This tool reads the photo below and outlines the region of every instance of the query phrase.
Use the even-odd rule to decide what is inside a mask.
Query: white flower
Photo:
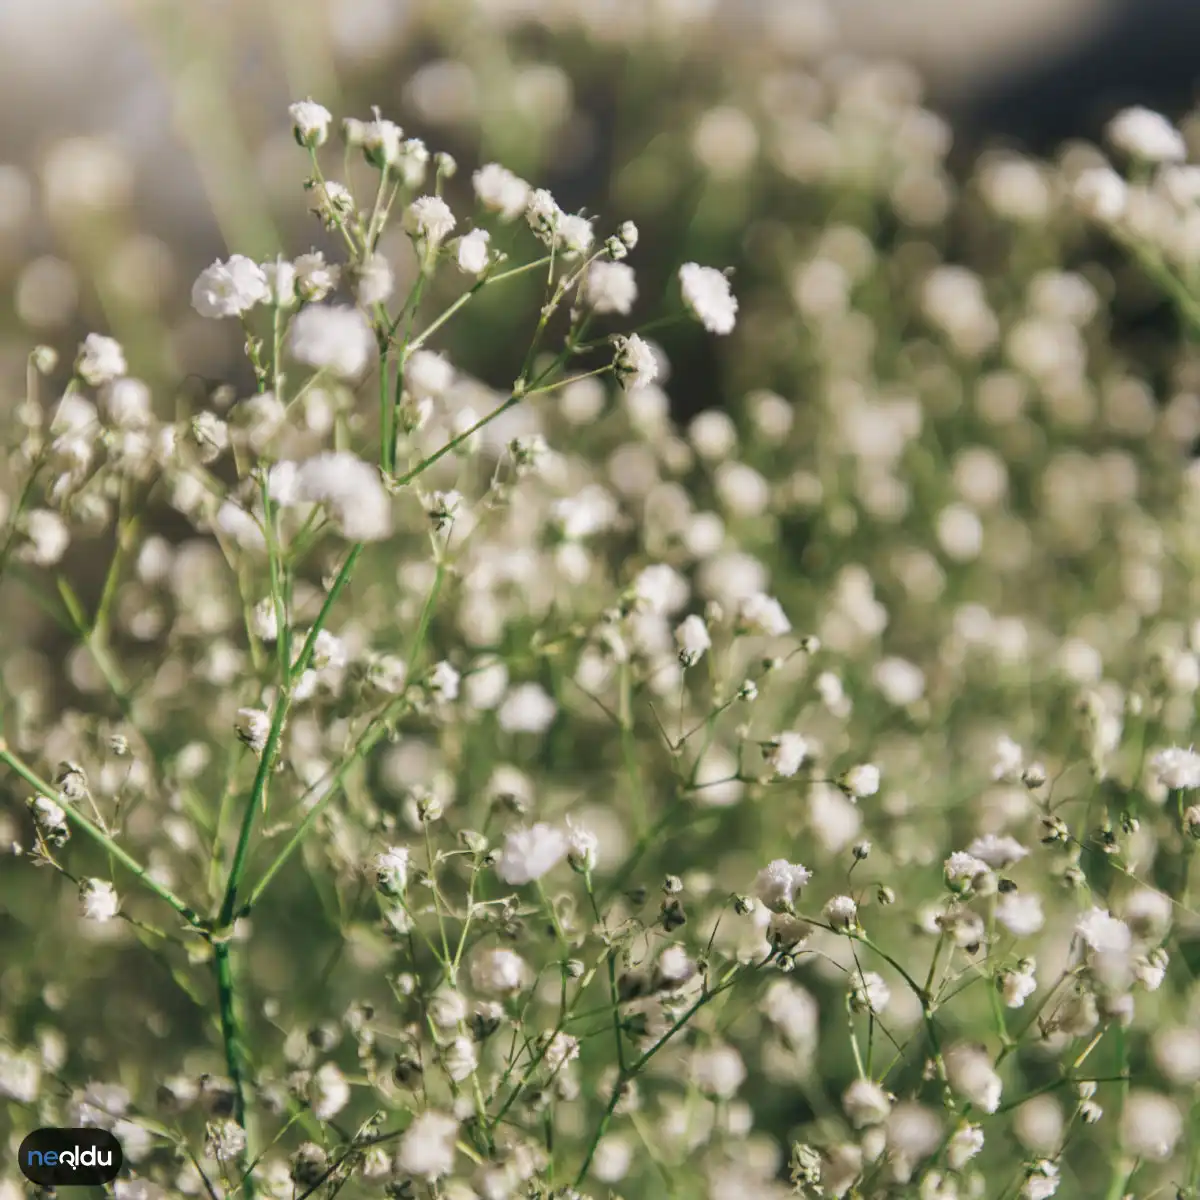
[[[388,300],[394,290],[394,277],[392,269],[386,258],[382,254],[372,253],[359,268],[356,285],[356,297],[361,307],[369,309]]]
[[[266,275],[261,267],[245,256],[235,254],[226,262],[217,261],[200,273],[193,286],[191,298],[193,307],[200,316],[213,319],[240,316],[256,305],[271,300],[271,294]]]
[[[313,1113],[319,1121],[329,1121],[349,1103],[351,1092],[349,1083],[336,1063],[327,1062],[316,1071],[311,1084],[312,1094]]]
[[[1152,760],[1152,767],[1159,781],[1169,789],[1189,790],[1200,788],[1200,755],[1190,748],[1171,747],[1162,750],[1155,754]]]
[[[446,702],[455,700],[459,695],[460,674],[449,662],[441,661],[435,667],[430,676],[429,683],[430,690],[436,698]]]
[[[409,205],[404,217],[404,229],[433,248],[439,246],[453,230],[456,223],[454,216],[446,202],[438,196],[426,195],[416,199]]]
[[[1059,1168],[1056,1163],[1043,1158],[1033,1165],[1021,1191],[1021,1200],[1049,1200],[1057,1191],[1059,1184]]]
[[[1122,954],[1127,952],[1132,944],[1132,935],[1128,926],[1122,921],[1111,916],[1108,910],[1094,906],[1078,919],[1075,926],[1075,933],[1093,951],[1099,954]]]
[[[363,124],[361,131],[361,141],[365,156],[370,163],[379,168],[385,168],[396,164],[400,158],[403,130],[393,122],[380,117],[378,109],[375,109],[375,120]]]
[[[557,704],[539,684],[530,682],[514,687],[500,707],[497,714],[498,725],[506,732],[518,732],[543,733],[553,721],[557,712]]]
[[[768,742],[769,749],[765,760],[776,778],[789,778],[794,776],[811,753],[810,742],[800,734],[793,732],[782,732]]]
[[[290,350],[296,361],[318,370],[324,369],[341,379],[353,381],[361,377],[368,368],[376,346],[374,334],[364,315],[356,308],[348,306],[327,306],[314,304],[303,309],[293,320],[289,334]]]
[[[530,186],[506,168],[496,163],[491,163],[483,166],[472,174],[472,182],[477,198],[484,208],[498,213],[502,221],[512,221],[524,211],[529,200]]]
[[[1024,765],[1024,751],[1018,744],[1006,735],[998,737],[995,750],[996,760],[992,769],[992,778],[997,781],[1016,782],[1020,778]]]
[[[418,400],[438,399],[448,391],[454,382],[455,374],[453,365],[442,355],[436,352],[422,349],[417,351],[404,363],[404,381],[406,389]]]
[[[666,615],[676,612],[687,602],[689,589],[686,580],[673,568],[666,564],[656,563],[642,569],[632,582],[632,591],[645,609],[657,615]]]
[[[557,1073],[568,1063],[579,1057],[579,1041],[574,1037],[561,1031],[555,1033],[546,1049],[543,1061],[552,1075]]]
[[[1136,1157],[1163,1162],[1170,1157],[1183,1131],[1183,1118],[1177,1106],[1166,1096],[1143,1090],[1134,1090],[1127,1096],[1120,1123],[1120,1141],[1125,1150]]]
[[[529,980],[529,970],[523,959],[513,951],[501,946],[479,950],[472,959],[470,970],[472,984],[477,991],[487,994],[510,994],[522,990]]]
[[[583,298],[588,306],[597,314],[615,313],[625,315],[630,312],[637,296],[636,278],[632,268],[622,263],[595,261],[589,267],[583,286]]]
[[[794,904],[795,893],[811,880],[811,874],[803,865],[789,863],[786,859],[778,859],[771,862],[757,874],[754,883],[754,891],[759,900],[772,912],[791,912]]]
[[[478,1068],[478,1057],[474,1042],[469,1037],[460,1035],[441,1050],[441,1059],[447,1075],[453,1082],[461,1082],[471,1076]]]
[[[489,262],[489,249],[490,235],[488,231],[481,229],[475,229],[458,240],[457,255],[457,266],[462,273],[479,276],[487,267]]]
[[[594,869],[598,858],[599,840],[591,830],[576,824],[572,817],[567,816],[568,834],[568,860],[572,868],[581,873],[585,873]]]
[[[553,244],[558,226],[564,215],[551,193],[544,189],[537,189],[529,193],[525,208],[526,219],[532,231],[548,246]]]
[[[1107,225],[1113,225],[1124,216],[1129,200],[1129,189],[1125,181],[1109,166],[1084,169],[1076,178],[1072,190],[1074,200],[1084,214],[1097,222]]]
[[[886,1092],[874,1081],[864,1078],[860,1078],[852,1082],[843,1096],[843,1107],[852,1125],[857,1129],[885,1122],[891,1111],[891,1101]]]
[[[567,836],[560,828],[544,823],[537,823],[531,828],[516,829],[509,833],[499,860],[496,865],[496,872],[504,883],[515,886],[538,880],[566,857],[569,848]]]
[[[123,377],[114,380],[106,386],[102,398],[105,412],[111,424],[121,429],[143,429],[150,423],[152,414],[150,388],[140,380],[128,377]]]
[[[1018,1008],[1023,1006],[1026,999],[1037,989],[1036,964],[1031,958],[1021,962],[1016,969],[1003,971],[998,977],[998,986],[1006,1006],[1010,1008]]]
[[[296,258],[294,262],[295,286],[302,298],[309,302],[319,302],[338,286],[340,275],[340,269],[337,265],[326,263],[323,253],[319,251],[313,251]]]
[[[851,768],[842,775],[839,781],[842,790],[855,799],[874,795],[878,792],[880,784],[880,772],[878,767],[873,764],[860,764]]]
[[[961,1171],[970,1160],[981,1152],[984,1145],[984,1133],[980,1126],[967,1123],[956,1130],[946,1147],[947,1164],[952,1170]]]
[[[824,907],[824,913],[831,926],[840,929],[850,929],[857,923],[857,905],[853,898],[847,895],[836,895],[829,900]]]
[[[404,847],[391,846],[375,857],[374,866],[376,882],[381,891],[390,895],[400,895],[404,891],[407,884],[409,861],[409,851]]]
[[[995,870],[1002,870],[1018,862],[1029,854],[1028,850],[1012,837],[988,834],[973,840],[966,849],[969,854],[981,860]]]
[[[746,1068],[739,1053],[732,1046],[718,1044],[708,1046],[695,1052],[692,1059],[692,1077],[699,1090],[707,1095],[726,1100],[732,1098],[746,1078]]]
[[[986,863],[966,852],[957,851],[951,854],[944,863],[944,873],[948,883],[953,887],[973,884],[982,877],[986,878],[990,873],[990,869]]]
[[[115,917],[119,911],[120,905],[119,899],[110,882],[96,878],[90,878],[82,881],[80,885],[80,900],[83,918],[100,923],[107,922]]]
[[[396,1153],[395,1164],[398,1171],[406,1175],[427,1180],[433,1180],[452,1173],[454,1164],[458,1122],[451,1116],[430,1109],[414,1118],[401,1139]]]
[[[581,216],[564,214],[558,220],[556,243],[564,260],[570,261],[588,252],[594,239],[594,232],[590,220]]]
[[[1016,937],[1027,937],[1037,932],[1044,926],[1044,916],[1040,899],[1036,894],[1017,892],[1008,892],[999,898],[995,911],[996,920]]]
[[[733,296],[727,277],[715,268],[701,266],[693,262],[684,264],[678,271],[685,305],[709,332],[720,335],[729,334],[734,327],[738,306],[737,298]]]
[[[739,613],[739,623],[749,633],[774,637],[785,635],[791,630],[791,624],[778,601],[759,591],[741,602]]]
[[[619,336],[614,339],[614,352],[613,369],[622,388],[626,391],[649,387],[658,376],[658,361],[646,341],[634,334],[627,336]]]
[[[54,510],[37,508],[27,511],[21,522],[25,540],[17,554],[20,558],[40,566],[53,566],[61,560],[70,542],[70,531],[62,517]]]
[[[851,1005],[855,1010],[860,1012],[869,1011],[879,1016],[885,1011],[890,1001],[891,991],[883,979],[877,972],[852,973]]]
[[[675,630],[674,635],[680,663],[685,667],[690,667],[695,665],[712,644],[708,629],[702,617],[692,614],[685,618]]]
[[[1162,115],[1144,107],[1134,106],[1120,111],[1108,124],[1105,131],[1108,140],[1117,148],[1140,160],[1151,163],[1184,162],[1187,156],[1186,144],[1180,132]]]
[[[327,507],[347,538],[356,541],[375,541],[387,537],[391,529],[391,502],[376,469],[350,453],[338,451],[320,454],[298,465],[295,483],[295,493],[299,500],[310,503],[321,503]]]
[[[950,1049],[945,1056],[947,1077],[951,1087],[978,1108],[987,1113],[994,1113],[999,1106],[1002,1090],[1002,1082],[992,1067],[990,1059],[985,1051],[973,1045],[961,1044]]]
[[[315,148],[324,144],[328,136],[331,114],[327,109],[310,99],[295,102],[289,106],[289,113],[293,121],[293,131],[297,141],[302,147]]]
[[[79,347],[75,365],[76,374],[91,386],[98,386],[109,383],[125,375],[127,367],[123,349],[115,339],[91,332]]]
[[[238,738],[256,754],[263,754],[268,738],[271,726],[270,714],[262,710],[251,708],[241,708],[237,711],[234,728]]]

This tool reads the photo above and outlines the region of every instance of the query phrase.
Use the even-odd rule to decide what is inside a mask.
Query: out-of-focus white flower
[[[711,648],[712,642],[705,622],[700,616],[693,614],[685,618],[673,632],[678,651],[679,662],[685,667],[694,666],[706,651]]]
[[[453,1172],[458,1123],[452,1116],[429,1109],[415,1117],[400,1140],[395,1159],[396,1168],[402,1174],[432,1181]]]
[[[245,256],[235,254],[226,262],[217,261],[200,273],[192,287],[192,306],[202,317],[217,319],[239,316],[260,303],[267,302],[272,298],[266,275],[260,266]]]
[[[394,276],[391,266],[385,257],[377,252],[369,256],[359,268],[356,283],[356,298],[362,307],[368,309],[386,302],[392,294],[394,287]]]
[[[120,905],[119,899],[111,883],[97,878],[90,878],[82,881],[80,885],[80,901],[82,914],[85,919],[101,923],[106,922],[114,918],[119,911]]]
[[[115,339],[91,332],[79,347],[75,365],[76,374],[91,386],[99,386],[109,383],[126,374],[127,366],[123,349]]]
[[[625,264],[600,260],[592,263],[587,272],[583,287],[583,297],[586,304],[597,314],[615,313],[625,315],[630,312],[637,296],[636,278],[632,268]]]
[[[1044,926],[1044,916],[1040,899],[1036,894],[1020,892],[1010,892],[1001,896],[997,902],[995,912],[996,920],[1016,937],[1027,937],[1037,932]]]
[[[385,894],[397,896],[403,893],[407,885],[410,852],[404,847],[391,846],[375,857],[374,870],[377,885]]]
[[[530,191],[529,185],[506,168],[496,163],[488,163],[473,173],[472,180],[476,195],[482,207],[497,213],[502,221],[512,221],[524,212],[529,201]]]
[[[1117,113],[1105,128],[1106,136],[1113,146],[1143,161],[1153,163],[1184,162],[1187,156],[1187,147],[1182,135],[1163,115],[1141,106],[1134,106]]]
[[[794,776],[813,751],[810,742],[798,733],[787,731],[777,735],[767,744],[766,763],[776,778],[790,778]]]
[[[861,1078],[853,1081],[843,1096],[843,1109],[854,1128],[859,1129],[886,1121],[891,1111],[891,1100],[883,1088],[872,1080]]]
[[[838,781],[842,790],[855,799],[872,796],[878,792],[880,784],[880,772],[877,766],[868,763],[854,766],[843,774]]]
[[[978,1108],[987,1113],[993,1113],[998,1109],[1002,1091],[1002,1082],[994,1070],[990,1059],[985,1051],[973,1045],[959,1044],[946,1052],[945,1059],[947,1077],[951,1087]]]
[[[499,860],[496,865],[496,872],[505,883],[516,886],[540,879],[566,857],[569,848],[567,836],[561,828],[544,823],[538,823],[531,827],[513,830],[507,837]]]
[[[289,332],[290,350],[296,361],[318,370],[327,370],[342,380],[353,381],[361,377],[368,368],[375,349],[375,337],[366,319],[358,309],[350,306],[329,306],[313,304],[296,314]]]
[[[329,1121],[349,1103],[351,1092],[349,1083],[336,1063],[327,1062],[318,1069],[313,1077],[311,1088],[313,1112],[319,1121]]]
[[[1134,1090],[1127,1096],[1120,1123],[1120,1141],[1125,1150],[1136,1157],[1163,1162],[1170,1157],[1183,1132],[1183,1119],[1178,1107],[1168,1097],[1145,1090]]]
[[[387,537],[391,530],[391,502],[376,469],[346,451],[324,452],[297,465],[292,493],[298,501],[325,504],[346,537],[355,541],[376,541]]]
[[[340,277],[340,268],[335,264],[327,263],[322,252],[314,251],[298,256],[294,261],[295,287],[302,298],[311,303],[321,302],[337,287]]]
[[[741,602],[739,609],[739,623],[749,633],[772,637],[782,636],[791,631],[791,624],[777,600],[759,591]]]
[[[242,708],[237,711],[234,727],[239,739],[256,754],[262,754],[265,749],[271,726],[270,714],[263,710],[251,708]]]
[[[1114,917],[1105,909],[1094,906],[1078,919],[1075,926],[1076,935],[1093,951],[1099,954],[1125,954],[1132,946],[1132,935],[1130,929],[1124,922]]]
[[[686,263],[678,270],[684,303],[692,314],[709,332],[720,335],[726,335],[733,331],[739,304],[732,292],[728,278],[715,268],[701,266],[695,263]]]
[[[530,973],[529,968],[522,958],[511,950],[503,947],[492,947],[477,952],[472,959],[470,970],[472,984],[477,991],[487,994],[511,994],[521,990],[529,983]]]
[[[497,713],[497,724],[506,732],[542,733],[548,728],[557,714],[558,706],[552,697],[538,684],[530,682],[516,686],[504,700]]]

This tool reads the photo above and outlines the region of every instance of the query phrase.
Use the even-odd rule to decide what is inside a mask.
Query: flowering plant
[[[455,195],[456,164],[380,115],[342,125],[369,189],[325,174],[332,114],[310,99],[291,108],[314,212],[346,256],[218,260],[194,282],[196,313],[240,325],[255,393],[161,419],[114,339],[90,334],[46,425],[36,395],[54,354],[33,352],[0,576],[34,599],[76,642],[63,676],[85,705],[57,716],[27,654],[6,665],[0,759],[29,809],[21,855],[73,884],[87,926],[113,954],[133,939],[167,970],[185,1016],[146,1011],[150,1034],[188,1022],[154,1086],[71,1025],[2,1031],[0,1090],[25,1121],[112,1128],[133,1168],[117,1195],[551,1197],[658,1194],[1050,1197],[1068,1170],[1096,1173],[1085,1139],[1114,1125],[1118,1148],[1098,1164],[1110,1196],[1153,1177],[1191,1188],[1200,1178],[1194,1119],[1171,1094],[1200,1080],[1200,1047],[1172,968],[1187,961],[1200,756],[1186,748],[1200,677],[1192,618],[1196,476],[1179,449],[1198,430],[1194,403],[1162,412],[1086,338],[1101,296],[1083,274],[1038,266],[1004,308],[1001,285],[907,245],[885,262],[863,230],[833,221],[796,264],[786,294],[736,295],[727,272],[693,262],[679,268],[680,316],[723,338],[744,327],[772,349],[782,304],[810,375],[811,404],[760,387],[737,414],[703,411],[680,436],[662,390],[670,365],[639,324],[634,223],[609,235],[497,163],[472,173],[473,221]],[[1036,211],[1100,223],[1192,314],[1186,174],[1174,128],[1137,113],[1112,131],[1134,169],[1093,168],[1055,195],[1032,163],[985,164],[978,190],[1008,231]],[[512,383],[498,393],[433,348],[439,333],[513,278],[537,274],[545,290]],[[113,554],[93,598],[75,577],[74,543],[113,525]],[[406,295],[381,239],[398,224],[416,265]],[[868,185],[921,209],[883,149]],[[1067,559],[1096,578],[1085,596],[1060,569]],[[860,96],[858,135],[886,119]],[[899,311],[889,290],[898,276],[915,301]],[[1125,555],[1114,578],[1106,538]],[[1104,395],[1101,437],[1087,428]]]

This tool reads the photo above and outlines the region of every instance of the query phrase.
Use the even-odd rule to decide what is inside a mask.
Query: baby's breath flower
[[[1159,781],[1169,789],[1190,790],[1200,788],[1200,755],[1191,748],[1170,747],[1159,751],[1154,755],[1151,765]]]
[[[843,1108],[852,1125],[857,1129],[879,1124],[886,1121],[891,1111],[891,1100],[884,1089],[872,1080],[861,1078],[854,1081],[846,1091],[843,1097]]]
[[[720,335],[729,334],[733,330],[738,309],[738,303],[731,290],[728,278],[715,268],[701,266],[695,263],[686,263],[678,270],[685,305],[691,313],[709,332]]]
[[[295,279],[296,289],[302,298],[311,303],[317,303],[325,299],[338,285],[340,278],[340,268],[336,265],[327,263],[322,252],[314,251],[297,257],[294,261]]]
[[[996,979],[996,985],[1004,1000],[1005,1005],[1010,1008],[1018,1008],[1023,1006],[1025,1001],[1036,989],[1036,962],[1032,959],[1024,959],[1013,969],[1000,972]]]
[[[869,1012],[879,1015],[885,1011],[890,1001],[891,993],[886,983],[877,972],[855,972],[851,976],[850,1005],[856,1012]]]
[[[1187,156],[1186,144],[1180,132],[1162,115],[1144,107],[1136,106],[1121,110],[1108,124],[1105,131],[1109,141],[1118,149],[1144,162],[1155,163],[1184,162]]]
[[[764,745],[766,763],[776,778],[792,778],[803,764],[812,754],[812,746],[808,740],[796,732],[784,732],[777,735]]]
[[[519,992],[528,984],[530,976],[529,968],[522,958],[512,950],[502,947],[493,947],[478,951],[471,961],[470,974],[473,987],[481,993],[505,995]]]
[[[994,1070],[986,1051],[976,1046],[963,1043],[953,1047],[946,1052],[945,1061],[947,1076],[951,1087],[983,1112],[993,1113],[998,1109],[1002,1091],[1002,1082]]]
[[[437,664],[430,676],[429,687],[435,698],[447,702],[452,701],[457,698],[459,693],[460,675],[448,662],[442,661]]]
[[[868,763],[857,765],[844,772],[838,781],[839,787],[850,797],[856,799],[872,796],[878,792],[880,784],[880,772],[877,766]]]
[[[243,255],[235,254],[226,262],[216,261],[197,276],[192,291],[192,305],[200,316],[213,319],[240,316],[258,304],[271,301],[271,292],[266,275],[261,267]]]
[[[327,109],[310,99],[298,101],[289,106],[289,112],[293,121],[293,132],[298,144],[306,148],[317,148],[324,144],[327,139],[332,115]]]
[[[523,213],[529,201],[530,190],[529,185],[506,168],[496,163],[488,163],[473,173],[472,182],[478,200],[484,208],[497,213],[502,221],[511,221]]]
[[[619,336],[614,339],[615,350],[613,368],[619,382],[625,391],[649,387],[658,376],[658,362],[648,344],[637,334],[626,336]]]
[[[568,837],[560,828],[544,823],[538,823],[530,828],[519,828],[508,834],[499,860],[496,865],[496,871],[501,880],[511,886],[517,886],[538,880],[551,870],[568,855],[569,847]]]
[[[255,753],[261,755],[265,749],[271,725],[271,716],[266,711],[252,708],[240,708],[237,712],[234,727],[239,739]]]
[[[395,1159],[396,1169],[404,1175],[429,1181],[448,1175],[453,1171],[458,1127],[458,1121],[449,1115],[429,1109],[415,1117],[400,1140]]]
[[[245,1130],[235,1121],[227,1118],[208,1122],[206,1129],[205,1151],[207,1156],[213,1158],[222,1163],[231,1163],[246,1150],[247,1140]]]
[[[407,208],[404,218],[404,229],[433,249],[439,246],[452,231],[456,224],[454,216],[446,202],[437,196],[428,195],[416,198]]]
[[[385,169],[397,163],[400,157],[403,130],[393,122],[383,119],[377,107],[374,111],[375,119],[362,125],[360,130],[357,126],[349,130],[356,141],[360,136],[364,155],[369,163],[379,169]]]
[[[997,902],[995,912],[996,920],[1016,937],[1028,937],[1039,931],[1044,926],[1044,916],[1040,899],[1034,894],[1013,891],[1001,896]]]
[[[391,846],[376,856],[374,862],[376,885],[384,894],[397,897],[403,894],[407,885],[409,864],[409,852],[405,847]]]
[[[679,663],[686,668],[695,665],[712,644],[707,627],[702,617],[692,614],[685,618],[674,631],[674,636],[678,650]]]
[[[636,280],[633,270],[625,264],[612,262],[596,261],[588,268],[583,287],[585,303],[597,314],[615,313],[625,315],[630,312],[637,296]]]
[[[773,861],[760,871],[754,880],[754,892],[766,908],[773,912],[782,913],[792,912],[796,892],[811,880],[811,872],[801,865],[789,863],[785,858]]]
[[[1122,921],[1110,915],[1108,910],[1094,906],[1077,920],[1075,928],[1076,935],[1093,951],[1099,954],[1123,954],[1131,948],[1132,936],[1129,927]]]
[[[112,884],[98,878],[90,878],[82,881],[80,885],[80,901],[83,918],[102,924],[112,919],[119,913],[120,903]]]
[[[23,514],[20,524],[24,539],[17,551],[18,558],[44,567],[53,566],[61,560],[71,541],[69,527],[59,514],[50,509],[34,508]]]
[[[838,895],[831,898],[826,904],[823,911],[826,918],[832,926],[838,929],[854,929],[857,924],[857,905],[851,896],[843,895]]]
[[[297,465],[294,496],[300,501],[324,504],[347,538],[356,541],[377,541],[387,537],[391,530],[391,502],[376,470],[349,452],[336,451],[320,454]]]
[[[595,867],[598,859],[599,839],[592,831],[577,824],[569,815],[567,819],[568,833],[568,843],[567,858],[572,868],[578,872],[585,873],[592,871]]]
[[[378,253],[372,253],[358,268],[356,282],[356,299],[363,308],[370,309],[387,301],[392,294],[394,287],[394,276],[391,266],[385,257]]]
[[[301,311],[292,322],[289,333],[289,348],[296,361],[318,370],[326,370],[339,378],[350,381],[356,380],[364,374],[371,361],[375,348],[375,338],[363,314],[354,307],[312,304]]]
[[[1059,1184],[1059,1167],[1054,1161],[1042,1159],[1037,1161],[1029,1167],[1027,1177],[1021,1192],[1021,1200],[1049,1200],[1057,1191]]]
[[[109,383],[126,374],[127,366],[123,349],[115,339],[91,332],[80,346],[75,363],[75,373],[89,385],[98,386]]]
[[[491,236],[487,230],[477,229],[458,239],[456,261],[459,270],[465,274],[478,276],[484,272],[488,266],[490,259],[489,241]]]
[[[984,1133],[980,1126],[964,1122],[953,1134],[947,1146],[946,1152],[947,1164],[952,1170],[961,1171],[969,1161],[980,1153],[984,1144]]]

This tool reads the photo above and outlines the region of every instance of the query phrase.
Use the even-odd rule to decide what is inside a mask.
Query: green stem
[[[247,1118],[243,1064],[243,1044],[235,1006],[235,996],[230,959],[230,947],[228,942],[215,942],[214,947],[214,965],[217,984],[221,1026],[227,1069],[234,1088],[234,1118],[247,1135],[247,1144],[242,1156],[243,1175],[243,1194],[250,1200],[254,1198],[254,1182],[247,1165],[252,1159]]]

